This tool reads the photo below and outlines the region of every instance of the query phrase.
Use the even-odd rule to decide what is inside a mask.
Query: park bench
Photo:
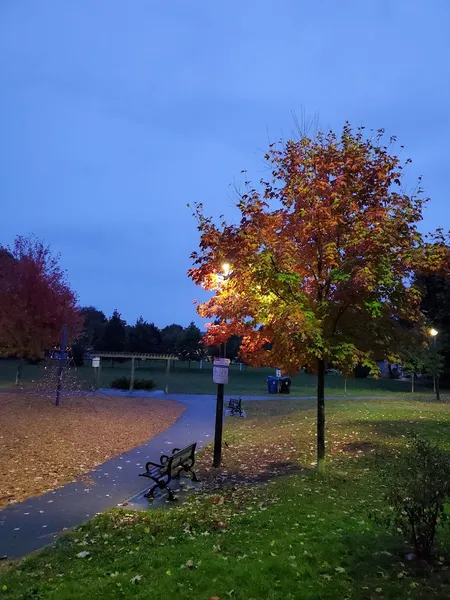
[[[144,496],[147,498],[154,498],[154,493],[157,488],[162,490],[167,488],[169,500],[174,501],[175,497],[168,485],[172,479],[180,477],[181,472],[190,473],[193,481],[199,481],[195,473],[192,468],[195,462],[195,456],[196,442],[182,449],[174,448],[170,456],[162,455],[159,464],[151,461],[147,462],[145,467],[146,471],[138,476],[146,477],[152,480],[154,484]]]
[[[238,414],[242,416],[243,411],[242,410],[242,402],[241,398],[230,398],[229,401],[228,406],[228,410],[229,410],[231,415]]]

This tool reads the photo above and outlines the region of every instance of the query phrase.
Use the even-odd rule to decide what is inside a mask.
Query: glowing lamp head
[[[429,330],[429,334],[432,338],[433,337],[437,336],[439,332],[435,329],[434,328],[430,328]]]
[[[230,274],[231,270],[231,267],[229,263],[223,263],[222,266],[222,271],[225,277],[226,275],[226,277]]]

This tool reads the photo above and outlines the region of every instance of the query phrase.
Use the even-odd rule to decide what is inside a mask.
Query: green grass
[[[165,370],[167,364],[163,361],[147,361],[139,364],[135,377],[153,379],[157,389],[164,389],[168,383],[170,393],[213,394],[217,391],[212,379],[212,365],[205,362],[202,370],[197,363],[192,363],[190,368],[187,363],[175,362],[168,379]],[[275,374],[275,370],[264,368],[257,369],[249,368],[241,372],[238,365],[230,365],[229,383],[226,387],[226,394],[257,395],[267,395],[267,376]],[[409,392],[411,384],[407,381],[380,379],[347,379],[347,395],[389,395]],[[111,368],[111,361],[102,360],[100,387],[109,387],[112,380],[122,376],[130,376],[131,362],[117,363]],[[300,373],[293,378],[291,390],[292,395],[313,396],[316,392],[316,376]],[[94,383],[93,368],[86,363],[84,367],[71,370],[71,386],[75,381],[83,389],[91,389]],[[0,360],[0,386],[12,386],[15,381],[16,361]],[[329,396],[345,396],[343,377],[329,374],[326,378],[326,391]],[[28,385],[47,375],[43,366],[24,365],[23,382]],[[417,388],[424,390],[424,386]]]
[[[62,600],[134,598],[207,600],[215,596],[221,600],[300,599],[312,600],[343,599],[447,599],[450,595],[450,575],[447,558],[426,568],[404,558],[410,550],[400,535],[386,532],[368,516],[383,507],[379,475],[407,445],[406,432],[414,429],[450,450],[450,406],[444,402],[439,405],[426,396],[411,400],[396,397],[381,400],[335,401],[327,403],[328,448],[327,475],[320,479],[313,472],[315,416],[313,403],[271,402],[254,402],[244,405],[249,417],[229,419],[225,426],[224,470],[220,475],[231,480],[234,474],[266,482],[257,484],[229,485],[191,497],[188,503],[169,511],[157,510],[149,513],[115,510],[102,515],[63,538],[56,545],[0,572],[0,599],[34,598]],[[211,450],[207,447],[198,461],[204,479],[218,474],[209,470]],[[450,535],[440,532],[438,553],[447,556],[450,549]],[[300,473],[278,476],[291,467],[304,470]],[[77,553],[90,552],[85,558],[77,558]]]

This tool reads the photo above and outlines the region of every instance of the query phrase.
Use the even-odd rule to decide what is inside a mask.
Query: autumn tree
[[[41,357],[43,351],[53,347],[60,342],[63,324],[67,324],[69,339],[75,339],[81,331],[82,321],[77,305],[77,297],[68,284],[65,272],[61,269],[58,256],[53,254],[50,248],[34,236],[26,237],[18,236],[11,248],[0,247],[0,355],[35,358]]]
[[[391,151],[393,140],[383,146],[383,130],[367,137],[362,127],[355,131],[347,123],[339,135],[331,131],[271,145],[266,156],[270,175],[254,188],[249,182],[237,202],[241,220],[236,225],[222,221],[218,225],[203,213],[202,204],[195,208],[200,236],[200,249],[192,255],[194,266],[188,273],[194,282],[216,293],[198,308],[199,315],[216,321],[208,326],[205,344],[218,345],[234,334],[242,338],[240,356],[250,365],[280,367],[286,373],[294,373],[306,365],[317,374],[317,458],[319,471],[324,467],[325,447],[325,366],[328,361],[349,376],[357,364],[367,365],[375,375],[378,371],[376,357],[396,358],[399,320],[421,321],[420,290],[412,284],[414,272],[435,268],[447,255],[448,249],[442,236],[428,243],[417,230],[425,200],[420,187],[411,195],[406,194],[402,182],[404,164]],[[219,274],[222,262],[230,263],[232,270],[227,278]]]

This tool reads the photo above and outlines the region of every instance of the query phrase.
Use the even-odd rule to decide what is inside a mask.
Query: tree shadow
[[[230,472],[226,470],[215,473],[204,479],[206,487],[221,487],[235,484],[238,485],[247,484],[266,483],[275,479],[291,475],[303,474],[314,471],[313,469],[302,466],[292,461],[273,461],[264,466],[265,468],[257,472],[250,473],[234,472]]]
[[[370,444],[387,445],[388,439],[385,444],[381,444],[372,440],[374,436],[382,436],[388,438],[403,438],[409,434],[413,433],[425,437],[429,437],[447,442],[450,441],[450,421],[439,420],[437,419],[417,418],[419,419],[401,420],[377,420],[373,421],[357,420],[347,421],[348,426],[357,428],[360,433],[361,441],[356,442],[362,444],[365,437],[364,433],[368,434],[365,443]]]
[[[379,451],[383,448],[383,445],[378,442],[375,442],[362,440],[355,442],[350,442],[346,444],[342,447],[342,451],[346,453],[361,453]]]

